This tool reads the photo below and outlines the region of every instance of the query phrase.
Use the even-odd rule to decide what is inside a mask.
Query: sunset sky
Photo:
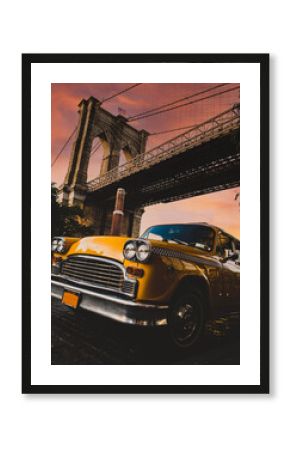
[[[239,190],[237,188],[171,203],[154,205],[146,208],[142,218],[141,231],[154,223],[205,221],[214,224],[239,237],[240,230],[239,206],[234,197]],[[107,98],[132,85],[134,82],[126,84],[52,84],[52,162],[58,153],[78,122],[78,105],[83,98],[88,99],[91,95],[100,100]],[[214,85],[198,83],[200,84],[143,84],[104,103],[102,107],[115,115],[121,114],[128,117],[204,90]],[[150,133],[201,123],[209,118],[229,108],[235,103],[239,102],[239,89],[222,95],[155,116],[132,122],[131,125],[138,129],[144,129]],[[71,141],[52,168],[52,180],[58,185],[63,182],[68,165],[72,142]],[[102,156],[101,147],[91,158],[88,171],[88,180],[98,177]],[[154,136],[149,136],[146,150],[178,135],[182,130]],[[202,97],[237,86],[237,84],[228,84],[204,95]],[[180,103],[186,103],[195,99],[189,99]],[[121,162],[124,160],[121,154]]]

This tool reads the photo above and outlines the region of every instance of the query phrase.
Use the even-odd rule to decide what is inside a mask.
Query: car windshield
[[[172,242],[196,247],[206,251],[211,251],[213,247],[214,239],[214,233],[213,229],[207,226],[195,224],[176,224],[172,225],[163,225],[153,226],[149,228],[143,233],[141,237],[145,239],[152,239],[161,240],[167,242]]]

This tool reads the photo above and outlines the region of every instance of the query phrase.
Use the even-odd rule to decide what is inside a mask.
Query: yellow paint
[[[123,252],[123,248],[128,239],[127,237],[101,236],[85,237],[72,244],[69,250],[62,258],[64,259],[70,255],[79,254],[93,255],[116,260],[124,265],[124,267],[131,266],[144,269],[144,276],[138,279],[138,287],[136,301],[153,301],[165,303],[169,301],[178,285],[184,277],[194,275],[202,278],[208,280],[210,272],[205,265],[209,260],[213,260],[211,252],[206,253],[201,250],[191,247],[159,241],[150,240],[152,247],[156,246],[160,248],[169,249],[186,254],[196,256],[205,263],[188,262],[182,259],[156,255],[152,254],[149,262],[144,264],[128,260],[124,260]],[[209,277],[214,279],[215,275],[214,270]]]

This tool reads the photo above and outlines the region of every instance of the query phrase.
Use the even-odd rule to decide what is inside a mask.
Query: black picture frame
[[[248,394],[269,393],[269,54],[22,54],[22,210],[22,393],[42,393],[53,394],[57,393],[96,394],[224,394]],[[36,63],[97,63],[206,63],[254,63],[260,65],[260,150],[260,205],[260,258],[261,262],[260,297],[260,384],[254,385],[135,385],[128,386],[120,385],[31,385],[31,378],[31,64]]]

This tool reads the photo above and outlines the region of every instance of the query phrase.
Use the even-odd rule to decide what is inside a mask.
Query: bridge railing
[[[192,148],[229,133],[234,130],[239,128],[240,124],[240,114],[239,105],[235,105],[233,108],[229,109],[218,115],[198,125],[172,139],[141,154],[129,161],[107,172],[107,173],[88,182],[88,191],[94,191],[104,186],[119,180],[139,171],[150,167],[159,162],[186,151],[190,148]]]

